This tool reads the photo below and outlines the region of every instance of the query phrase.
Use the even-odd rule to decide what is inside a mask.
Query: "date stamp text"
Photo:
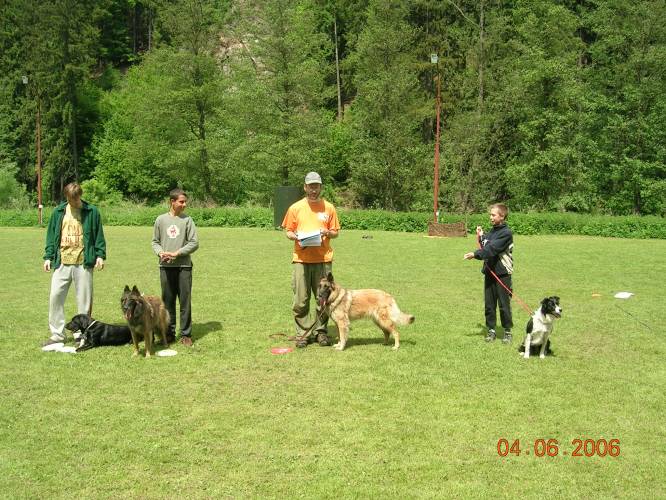
[[[555,457],[559,455],[577,457],[618,457],[620,454],[620,440],[615,438],[609,440],[603,439],[590,439],[576,438],[571,440],[570,446],[562,444],[556,439],[537,439],[532,442],[523,442],[519,439],[515,439],[511,441],[505,438],[500,438],[497,443],[497,452],[500,457],[528,455],[539,457]]]

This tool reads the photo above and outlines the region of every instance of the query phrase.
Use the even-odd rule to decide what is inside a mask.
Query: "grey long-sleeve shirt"
[[[178,251],[179,255],[175,260],[169,263],[164,262],[160,262],[160,266],[167,267],[192,267],[192,261],[190,255],[198,249],[199,245],[196,227],[192,218],[187,215],[174,216],[169,213],[158,216],[155,222],[152,243],[153,252],[157,255],[164,251],[171,252]]]

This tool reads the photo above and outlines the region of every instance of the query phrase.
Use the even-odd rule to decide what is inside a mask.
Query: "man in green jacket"
[[[96,207],[81,200],[82,188],[78,183],[71,183],[64,187],[63,193],[67,201],[57,206],[50,218],[47,230],[43,269],[47,273],[53,268],[49,305],[49,322],[50,336],[43,344],[44,346],[65,341],[65,316],[64,305],[70,285],[74,282],[78,314],[91,314],[93,293],[93,268],[103,269],[106,256],[106,244],[100,214]]]

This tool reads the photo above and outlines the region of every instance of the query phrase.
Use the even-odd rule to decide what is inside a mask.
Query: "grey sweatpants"
[[[78,314],[91,314],[93,291],[93,268],[86,268],[82,265],[60,265],[60,267],[54,270],[52,275],[49,305],[49,326],[52,340],[65,340],[65,334],[64,330],[65,320],[65,312],[64,307],[68,291],[72,282],[74,283],[76,295],[77,311]]]

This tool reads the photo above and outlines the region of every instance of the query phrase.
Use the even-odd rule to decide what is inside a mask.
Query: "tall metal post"
[[[39,226],[43,225],[43,215],[42,192],[42,167],[41,154],[41,102],[39,94],[37,94],[37,103],[36,126],[36,146],[37,150],[36,161],[37,181],[38,203],[38,216]]]
[[[35,97],[37,106],[36,117],[35,139],[36,143],[36,167],[37,183],[38,205],[38,216],[39,226],[43,225],[42,182],[42,177],[41,144],[41,101],[39,91],[33,82],[31,87],[28,76],[22,76],[22,81],[29,93]]]
[[[438,205],[439,189],[439,170],[440,148],[440,111],[441,99],[440,80],[438,60],[437,54],[431,54],[431,63],[435,64],[437,68],[436,83],[436,126],[435,141],[434,164],[434,183],[433,221],[437,224],[439,221],[439,209]]]

